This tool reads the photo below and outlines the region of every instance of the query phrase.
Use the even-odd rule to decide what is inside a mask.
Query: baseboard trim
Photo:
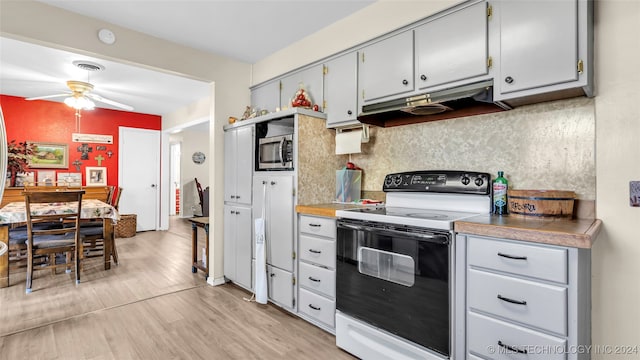
[[[212,286],[217,286],[225,284],[225,279],[224,277],[216,278],[214,280],[214,278],[210,276],[207,280],[207,283]]]

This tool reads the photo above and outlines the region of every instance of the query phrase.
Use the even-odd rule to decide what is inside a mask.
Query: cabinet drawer
[[[300,237],[300,259],[322,265],[330,268],[335,269],[336,256],[335,249],[335,241],[301,234]]]
[[[566,359],[566,340],[547,335],[533,330],[507,323],[469,311],[467,318],[467,343],[468,351],[488,359],[512,359],[543,360],[557,360]],[[528,353],[519,353],[506,347],[506,345]]]
[[[481,267],[557,282],[567,284],[568,261],[567,249],[523,244],[505,241],[469,237],[468,244],[468,265]]]
[[[303,233],[327,237],[327,238],[336,239],[336,223],[335,219],[331,218],[315,217],[311,216],[301,215],[299,225],[300,223],[300,232]]]
[[[567,288],[545,284],[469,269],[467,281],[467,300],[470,309],[475,309],[546,330],[563,335],[567,335]]]
[[[335,290],[336,286],[335,281],[335,271],[308,264],[301,262],[299,264],[299,285],[314,290],[334,299],[335,297]]]
[[[299,311],[308,315],[332,327],[335,327],[335,301],[323,297],[301,288],[299,296]]]

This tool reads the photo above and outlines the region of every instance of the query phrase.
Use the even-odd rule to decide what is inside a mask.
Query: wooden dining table
[[[120,216],[117,210],[111,205],[102,201],[94,199],[83,199],[82,206],[81,219],[104,219],[103,223],[104,255],[104,269],[109,270],[111,266],[111,259],[114,254],[114,239],[115,237],[113,224],[119,220]],[[0,209],[0,242],[8,246],[9,242],[9,226],[12,224],[26,224],[27,219],[26,214],[26,206],[24,202],[11,202]],[[36,204],[31,204],[32,214],[62,214],[77,206],[77,203],[58,203]],[[0,288],[9,286],[9,253],[7,250],[4,254],[0,255]]]

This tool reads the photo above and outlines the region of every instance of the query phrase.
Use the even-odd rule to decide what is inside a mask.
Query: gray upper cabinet
[[[420,26],[415,29],[416,89],[424,89],[488,74],[488,47],[487,6],[486,2],[480,2],[435,19]]]
[[[500,50],[500,70],[495,82],[503,99],[525,95],[517,92],[560,84],[569,84],[581,80],[580,68],[588,59],[580,54],[581,50],[580,37],[586,36],[586,25],[586,1],[571,0],[542,2],[529,0],[525,1],[502,1],[495,4],[495,15],[499,16],[500,26],[499,40]],[[581,84],[574,84],[570,87],[575,87]],[[586,84],[586,76],[582,79]],[[536,90],[535,93],[545,92]]]
[[[254,126],[246,126],[242,127],[226,130],[224,134],[224,148],[225,152],[224,173],[225,179],[224,192],[225,194],[224,201],[229,202],[248,205],[251,204],[252,185],[251,183],[253,167],[253,132]]]
[[[360,52],[358,72],[359,92],[364,104],[378,99],[412,92],[414,88],[413,31],[406,31],[364,47]]]
[[[280,95],[280,108],[291,108],[291,99],[296,93],[301,84],[303,85],[305,90],[311,98],[311,104],[318,104],[320,110],[322,111],[323,94],[323,68],[322,64],[318,64],[293,73],[281,78]]]
[[[325,63],[324,78],[324,111],[327,115],[327,119],[326,124],[328,128],[349,126],[359,124],[357,117],[357,76],[358,52],[350,52],[328,61]]]
[[[280,107],[280,80],[274,80],[255,88],[251,92],[251,103],[252,108],[256,108],[260,110],[267,110],[270,112],[275,112],[276,108]]]

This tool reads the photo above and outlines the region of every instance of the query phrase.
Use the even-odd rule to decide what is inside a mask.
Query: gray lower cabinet
[[[335,292],[336,288],[335,277],[336,251],[336,235],[337,231],[336,220],[332,218],[304,215],[299,215],[299,253],[298,272],[299,298],[298,307],[299,315],[314,324],[334,334],[335,324]]]
[[[252,254],[251,207],[225,205],[223,218],[224,224],[224,274],[226,278],[247,289],[252,289]]]
[[[470,235],[458,235],[456,240],[458,245],[457,270],[465,273],[465,305],[462,313],[466,318],[465,336],[467,357],[471,358],[492,359],[526,358],[531,359],[586,359],[590,356],[579,349],[590,344],[590,250]]]

